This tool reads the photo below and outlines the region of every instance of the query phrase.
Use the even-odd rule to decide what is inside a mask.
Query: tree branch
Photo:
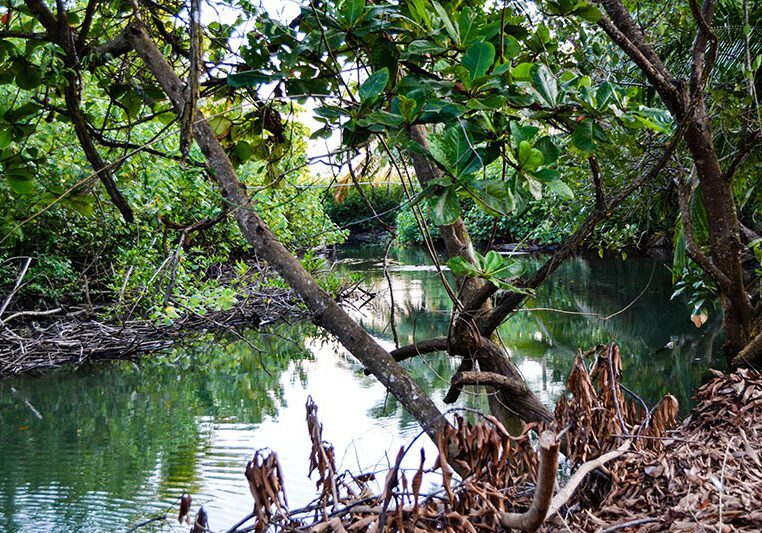
[[[503,513],[500,520],[501,525],[506,528],[520,529],[524,531],[536,531],[548,515],[555,487],[559,448],[559,444],[555,434],[551,431],[545,431],[540,435],[539,444],[539,463],[535,490],[530,508],[524,513]]]
[[[56,18],[47,6],[42,0],[25,0],[25,4],[33,16],[38,20],[51,36],[55,38],[58,37],[59,31],[58,22]]]
[[[447,337],[436,337],[430,339],[400,347],[390,352],[390,355],[398,362],[400,362],[417,356],[440,351],[446,351],[449,345]],[[370,371],[366,369],[364,374],[370,375]]]
[[[0,39],[5,38],[17,38],[31,40],[36,40],[52,42],[51,36],[47,33],[39,32],[30,32],[8,31],[0,31]]]
[[[465,385],[474,385],[491,386],[503,390],[507,393],[514,396],[519,396],[526,393],[526,386],[523,381],[492,372],[476,371],[458,371],[453,377],[451,381],[451,385],[461,387]]]
[[[610,215],[611,211],[617,207],[633,192],[658,175],[670,160],[684,134],[692,112],[691,109],[678,127],[669,143],[659,158],[649,171],[643,174],[621,189],[606,202],[608,209],[604,211],[596,210],[592,212],[559,250],[549,259],[528,279],[519,281],[517,286],[524,289],[534,289],[544,282],[587,238],[602,219]],[[507,293],[493,310],[477,322],[480,332],[484,336],[490,336],[504,319],[521,305],[526,298],[526,294],[516,293]],[[498,289],[490,283],[488,287],[479,292],[476,296],[481,297],[486,293],[494,294]]]
[[[586,462],[578,468],[566,484],[553,498],[546,517],[550,517],[560,510],[569,500],[573,495],[575,490],[589,473],[601,467],[612,460],[621,456],[629,450],[632,440],[628,439],[617,449],[606,453],[595,459]]]
[[[611,18],[603,14],[598,24],[625,53],[638,65],[657,90],[673,114],[681,114],[683,102],[677,82],[658,57],[651,46],[646,43],[645,37],[634,22],[629,13],[619,0],[600,0],[600,3]]]
[[[692,219],[690,204],[690,200],[692,192],[690,182],[679,179],[676,182],[678,193],[678,202],[682,221],[686,252],[700,267],[714,279],[724,292],[730,293],[731,283],[729,279],[710,258],[705,255],[696,243]]]
[[[700,96],[713,67],[717,52],[718,40],[710,27],[714,11],[714,0],[705,0],[701,11],[697,4],[697,0],[689,0],[690,7],[698,26],[698,30],[694,42],[692,52],[692,70],[690,82],[691,93],[694,98]],[[709,44],[709,51],[707,55],[707,44]]]
[[[88,3],[86,7],[84,19],[79,28],[77,39],[77,50],[82,50],[86,38],[90,30],[94,16],[99,0],[88,0]]]
[[[762,330],[732,359],[732,364],[734,367],[739,366],[746,366],[758,368],[759,363],[762,358]]]
[[[451,404],[457,401],[462,391],[464,383],[456,383],[455,379],[458,375],[462,375],[464,373],[472,371],[474,364],[472,358],[463,358],[456,372],[451,381],[451,386],[442,401],[446,404]]]
[[[737,152],[727,167],[723,175],[723,180],[729,182],[746,159],[762,141],[762,135],[759,130],[756,130],[750,139],[746,138]]]

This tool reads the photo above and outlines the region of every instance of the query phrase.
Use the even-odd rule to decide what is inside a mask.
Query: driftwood
[[[211,312],[203,316],[189,311],[180,319],[169,325],[161,325],[148,320],[131,320],[109,323],[89,318],[84,310],[74,311],[55,321],[41,322],[31,321],[10,323],[11,319],[19,317],[50,318],[45,316],[48,312],[21,312],[8,316],[6,323],[0,326],[0,379],[20,374],[41,372],[69,365],[77,366],[89,361],[122,359],[127,360],[133,359],[142,354],[166,349],[190,332],[205,330],[234,330],[239,327],[254,327],[275,321],[283,317],[304,317],[304,312],[293,292],[287,289],[259,288],[256,295],[250,293],[245,301],[228,311]]]

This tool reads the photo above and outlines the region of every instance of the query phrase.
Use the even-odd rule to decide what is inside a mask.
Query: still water
[[[387,467],[399,448],[420,434],[417,425],[345,351],[307,324],[282,325],[263,331],[245,333],[245,340],[229,337],[210,337],[179,347],[159,361],[145,360],[141,367],[125,364],[98,365],[72,372],[0,382],[0,531],[123,531],[172,507],[167,523],[155,523],[156,529],[186,531],[176,523],[176,501],[184,491],[193,494],[195,510],[203,503],[214,531],[224,531],[253,509],[243,468],[256,449],[268,447],[278,452],[291,508],[308,503],[314,496],[314,483],[307,478],[309,449],[304,406],[309,394],[317,402],[325,438],[334,444],[340,470],[367,471]],[[576,349],[615,339],[621,344],[625,383],[652,404],[667,390],[677,396],[685,413],[692,390],[699,385],[721,348],[717,315],[699,330],[689,321],[690,308],[682,302],[670,302],[670,274],[664,263],[643,257],[621,261],[578,258],[566,263],[528,306],[500,328],[501,339],[534,391],[550,407],[562,391]],[[447,333],[450,303],[437,275],[423,254],[409,250],[395,250],[390,266],[397,336],[401,344]],[[353,311],[367,329],[389,348],[394,347],[389,318],[392,298],[380,264],[383,250],[369,248],[341,251],[336,267],[341,274],[362,274],[366,288],[377,296]],[[404,364],[441,407],[455,362],[435,353]],[[461,396],[459,406],[485,407],[485,398],[472,390]],[[416,442],[433,458],[432,445],[423,437]],[[660,349],[671,340],[672,350]]]

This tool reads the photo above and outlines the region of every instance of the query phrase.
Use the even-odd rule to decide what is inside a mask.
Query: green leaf
[[[359,19],[362,15],[366,5],[366,0],[345,0],[340,9],[341,14],[346,27],[352,27]]]
[[[216,116],[209,119],[209,124],[214,131],[215,135],[219,138],[225,137],[232,127],[233,123],[229,118],[221,116]]]
[[[383,91],[389,79],[389,72],[387,68],[382,68],[369,76],[367,80],[360,86],[359,93],[362,102],[369,101],[379,96]]]
[[[468,187],[467,191],[474,200],[477,206],[489,215],[497,217],[503,217],[507,216],[515,210],[516,206],[515,197],[509,184],[497,179],[479,180],[475,181]]]
[[[19,88],[26,90],[33,90],[42,84],[42,75],[40,69],[36,65],[28,64],[22,69],[15,74],[15,81]]]
[[[593,122],[586,118],[576,126],[571,136],[573,145],[580,150],[584,152],[590,153],[594,151],[596,145],[593,136]]]
[[[429,198],[429,214],[432,222],[436,225],[446,225],[454,223],[460,215],[460,205],[455,187],[448,187],[438,194]]]
[[[251,70],[228,75],[227,80],[227,84],[232,87],[238,88],[245,87],[253,87],[273,81],[273,80],[282,77],[279,75],[270,75],[258,70]]]
[[[453,42],[457,43],[459,39],[459,34],[454,25],[447,11],[443,8],[441,4],[435,0],[431,0],[432,5],[443,23],[448,34]]]
[[[13,191],[20,195],[24,195],[31,194],[35,189],[35,181],[34,172],[28,167],[22,166],[20,167],[16,167],[6,171],[5,176],[9,186]]]
[[[511,69],[511,75],[515,81],[531,81],[531,71],[536,65],[533,63],[522,62],[524,63],[520,63]]]
[[[556,79],[547,67],[541,64],[537,64],[532,67],[530,71],[530,76],[532,84],[534,88],[542,98],[547,105],[552,108],[556,106],[558,97],[558,87]]]
[[[557,160],[560,153],[560,149],[555,144],[550,136],[543,136],[534,143],[534,147],[542,152],[543,156],[543,164],[548,165],[552,164]]]
[[[470,8],[462,9],[459,17],[458,24],[460,43],[465,46],[468,46],[472,41],[476,40],[480,37],[480,33],[478,32],[479,26],[477,22],[477,18]]]
[[[534,148],[530,142],[526,141],[522,141],[519,143],[518,156],[518,160],[519,166],[528,171],[536,170],[543,163],[544,157],[541,151]]]
[[[84,216],[89,217],[94,214],[94,203],[89,195],[85,196],[74,196],[65,198],[63,202],[64,206],[75,211]]]
[[[457,256],[450,259],[446,263],[454,275],[459,277],[464,276],[471,277],[475,277],[479,275],[479,271],[472,264],[462,257]]]
[[[533,173],[533,177],[539,181],[543,183],[548,183],[560,179],[560,172],[554,169],[544,168]]]
[[[406,52],[410,55],[440,54],[447,49],[427,40],[414,40],[408,46]]]
[[[550,190],[561,197],[570,200],[574,199],[574,194],[571,188],[567,184],[560,180],[555,180],[548,183],[547,185]]]
[[[4,118],[7,122],[14,123],[22,122],[21,120],[33,115],[40,111],[41,107],[33,102],[28,102],[18,107],[10,110],[5,113]]]
[[[608,82],[603,82],[598,88],[596,92],[596,97],[597,105],[599,109],[604,110],[614,96],[614,89],[612,85]]]
[[[243,140],[236,143],[234,150],[236,155],[240,161],[244,162],[250,160],[253,152],[251,145],[247,141],[243,141]]]
[[[601,14],[597,7],[589,4],[585,4],[574,9],[572,13],[580,17],[589,22],[593,23],[597,23],[601,18]]]
[[[385,111],[381,110],[370,113],[365,119],[358,120],[358,125],[362,126],[366,126],[374,123],[381,124],[385,126],[395,127],[401,125],[405,120],[403,116]]]
[[[12,130],[10,126],[0,126],[0,150],[7,148],[10,144],[12,142],[13,138]]]
[[[485,75],[494,62],[495,56],[495,50],[493,44],[486,42],[477,42],[468,47],[462,59],[462,64],[469,72],[472,81]]]

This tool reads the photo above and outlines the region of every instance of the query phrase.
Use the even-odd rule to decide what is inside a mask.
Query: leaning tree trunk
[[[313,321],[333,334],[400,402],[421,425],[428,435],[436,442],[436,434],[448,424],[442,414],[419,386],[391,356],[325,292],[299,262],[278,240],[256,212],[229,159],[213,130],[202,113],[198,112],[193,130],[194,137],[205,156],[226,202],[233,207],[235,216],[242,233],[258,254],[270,263],[300,296],[312,313]],[[182,82],[148,34],[142,23],[132,23],[125,32],[133,48],[159,83],[178,113],[182,111],[184,103]]]

